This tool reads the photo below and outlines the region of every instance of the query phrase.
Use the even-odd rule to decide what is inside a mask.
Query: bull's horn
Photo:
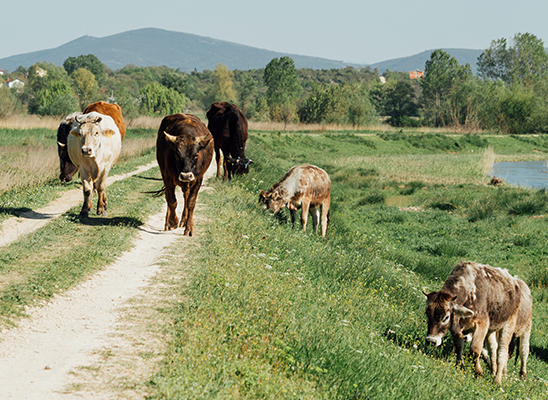
[[[428,294],[424,289],[423,287],[422,292],[427,298],[428,296]]]
[[[235,159],[230,156],[226,156],[227,161],[229,161],[231,163],[235,163],[236,161]]]
[[[177,136],[175,136],[171,135],[164,131],[164,134],[166,138],[169,142],[176,143],[177,139]]]
[[[247,159],[247,163],[249,164],[253,164],[255,162],[251,159]]]
[[[196,139],[196,143],[204,147],[210,142],[213,137],[211,134],[207,134],[209,135],[197,137]]]
[[[81,123],[81,119],[80,121],[81,115],[77,115],[76,117],[75,115],[75,121],[79,123]]]
[[[63,148],[67,145],[60,142],[56,142],[59,144],[57,145]]]

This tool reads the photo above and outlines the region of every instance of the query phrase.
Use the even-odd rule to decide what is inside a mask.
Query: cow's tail
[[[145,194],[150,194],[154,197],[160,197],[164,195],[165,191],[165,187],[164,185],[161,189],[154,191],[149,191],[141,192]]]

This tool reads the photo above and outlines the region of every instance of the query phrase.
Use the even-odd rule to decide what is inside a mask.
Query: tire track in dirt
[[[156,263],[162,255],[164,250],[182,236],[182,230],[163,232],[166,209],[165,203],[162,211],[150,217],[145,226],[141,227],[133,249],[123,254],[118,260],[73,289],[55,297],[43,307],[38,307],[28,310],[30,318],[23,320],[17,328],[6,330],[1,333],[0,352],[0,395],[2,399],[51,399],[86,398],[85,394],[65,391],[64,386],[70,381],[66,374],[79,366],[94,362],[92,352],[96,349],[108,346],[117,321],[120,317],[117,311],[122,304],[138,293],[140,288],[147,285],[147,281],[162,268]],[[206,174],[205,180],[214,175],[215,170],[213,162]],[[178,211],[180,216],[183,201],[179,198]],[[61,213],[57,210],[50,210],[53,215]],[[91,395],[87,398],[95,398]]]
[[[43,208],[22,213],[20,217],[12,217],[3,222],[0,231],[0,247],[8,245],[19,239],[19,238],[44,226],[53,219],[58,217],[73,207],[83,202],[82,189],[73,189],[62,194],[61,197]],[[157,166],[157,162],[154,161],[150,163],[139,167],[135,170],[129,173],[112,176],[107,178],[107,187],[113,183],[145,171]]]

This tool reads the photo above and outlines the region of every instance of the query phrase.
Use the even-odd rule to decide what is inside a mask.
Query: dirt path
[[[15,241],[22,236],[40,228],[45,225],[51,220],[59,216],[67,211],[71,208],[83,202],[83,195],[81,189],[74,189],[64,193],[61,197],[44,208],[23,213],[20,217],[13,217],[6,220],[2,225],[0,231],[0,247],[5,246]],[[142,166],[131,172],[124,174],[112,176],[107,178],[107,187],[115,182],[137,174],[157,166],[157,162],[155,161]]]
[[[118,394],[107,392],[99,396],[90,392],[81,392],[67,389],[66,385],[74,380],[69,373],[80,366],[96,363],[99,349],[119,346],[113,344],[117,322],[124,316],[120,311],[127,301],[138,294],[140,290],[145,290],[149,280],[161,270],[158,261],[162,256],[165,249],[181,238],[182,230],[164,232],[165,204],[162,211],[152,216],[141,230],[132,250],[125,253],[114,263],[73,289],[56,297],[44,306],[28,310],[29,318],[21,322],[18,328],[3,331],[0,336],[0,398],[12,399],[120,398]],[[55,216],[75,205],[68,206],[64,200],[58,209],[52,206],[36,213]],[[206,174],[206,179],[214,175],[213,162]],[[45,218],[31,220],[41,226]],[[15,229],[19,234],[24,229]],[[196,219],[200,218],[197,212]]]

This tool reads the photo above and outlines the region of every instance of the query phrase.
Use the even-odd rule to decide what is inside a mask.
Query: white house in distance
[[[21,81],[18,79],[9,79],[6,81],[8,88],[12,89],[13,88],[23,88],[25,84]]]
[[[0,69],[0,75],[4,75],[4,71]]]

